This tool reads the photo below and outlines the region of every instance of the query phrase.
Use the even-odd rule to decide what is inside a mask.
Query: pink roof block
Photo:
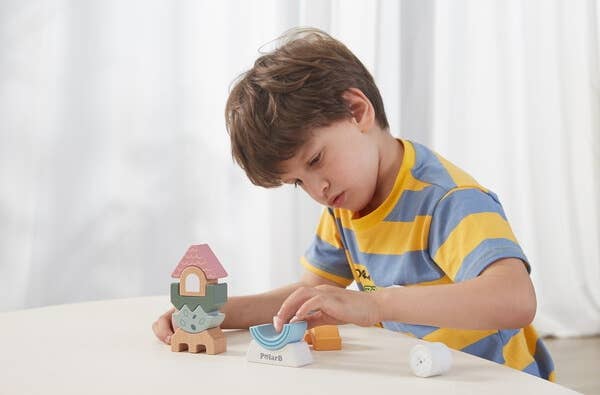
[[[191,245],[170,276],[174,278],[179,278],[184,269],[190,266],[195,266],[201,269],[205,274],[208,280],[219,279],[227,276],[226,272],[213,252],[207,244],[201,244],[197,245]]]

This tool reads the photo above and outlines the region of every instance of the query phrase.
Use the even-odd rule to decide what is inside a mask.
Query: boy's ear
[[[342,95],[342,97],[349,107],[355,120],[361,131],[368,131],[373,127],[375,120],[374,107],[370,101],[359,88],[348,88]]]

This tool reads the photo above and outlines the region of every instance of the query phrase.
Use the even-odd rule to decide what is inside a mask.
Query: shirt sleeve
[[[524,262],[529,273],[530,267],[527,259],[518,243],[508,222],[502,207],[496,195],[489,191],[485,192],[474,188],[457,188],[446,194],[438,203],[432,215],[429,236],[429,253],[434,261],[452,281],[457,282],[468,280],[476,277],[492,263],[502,258],[518,258]]]
[[[312,241],[301,260],[302,265],[308,270],[321,277],[328,279],[346,287],[352,283],[353,279],[352,273],[346,257],[346,253],[341,240],[339,230],[333,212],[330,208],[325,208],[322,212],[315,236]]]

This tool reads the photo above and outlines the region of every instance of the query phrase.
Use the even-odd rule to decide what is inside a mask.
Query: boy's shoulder
[[[447,193],[456,189],[471,188],[478,189],[487,193],[489,191],[478,183],[472,176],[462,169],[433,150],[419,143],[407,140],[403,140],[405,148],[405,154],[409,163],[411,176],[417,181],[437,187]]]

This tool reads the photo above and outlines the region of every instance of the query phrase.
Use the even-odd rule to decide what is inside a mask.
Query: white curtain
[[[232,78],[252,65],[260,47],[294,25],[318,26],[345,42],[373,72],[382,91],[393,134],[426,143],[471,172],[501,197],[512,225],[532,263],[539,304],[537,326],[546,333],[568,335],[600,333],[599,256],[599,146],[598,9],[594,1],[395,1],[344,0],[266,1],[36,1],[4,0],[0,5],[0,295],[0,311],[51,304],[127,296],[167,294],[170,272],[190,243],[209,242],[229,272],[228,283],[232,294],[254,293],[295,280],[301,271],[297,260],[311,238],[320,208],[300,192],[287,188],[265,190],[252,186],[232,162],[223,120],[223,108]]]
[[[470,172],[482,183],[498,193],[515,232],[531,262],[539,305],[535,323],[542,332],[562,336],[594,334],[600,333],[600,199],[600,90],[599,35],[600,8],[595,0],[563,1],[559,0],[515,1],[473,1],[403,2],[402,115],[400,134],[413,134]]]

